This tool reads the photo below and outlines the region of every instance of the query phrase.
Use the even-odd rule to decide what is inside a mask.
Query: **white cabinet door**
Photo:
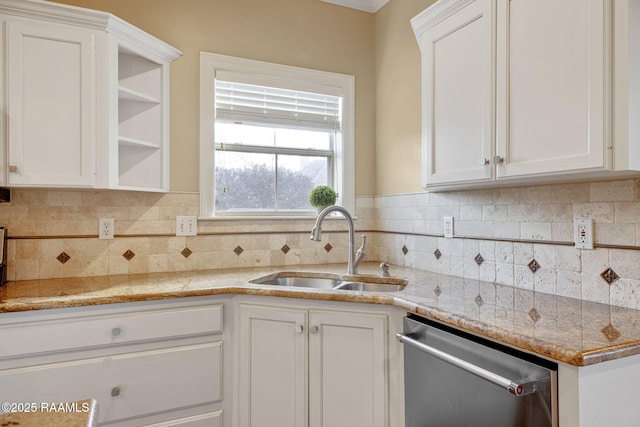
[[[94,173],[95,119],[95,35],[92,30],[42,21],[10,20],[6,22],[7,114],[9,185],[22,186],[89,187],[94,185],[95,177]]]
[[[457,6],[460,2],[452,2],[452,8],[442,13],[454,13],[422,33],[416,29],[422,52],[423,166],[423,184],[427,186],[448,183],[489,180],[493,179],[493,168],[489,166],[494,150],[494,74],[493,70],[494,54],[493,44],[494,24],[493,0],[478,0],[466,4],[460,11]],[[413,25],[420,25],[416,18]]]
[[[498,0],[498,40],[497,85],[498,153],[505,161],[497,169],[498,178],[569,172],[588,172],[609,168],[607,147],[610,143],[605,127],[607,62],[607,21],[610,17],[606,8],[607,0]]]
[[[387,315],[314,309],[313,310],[241,304],[239,308],[239,372],[238,393],[239,427],[254,427],[384,427],[388,425]]]
[[[316,310],[311,310],[309,314],[309,387],[310,427],[383,427],[387,425],[387,365],[387,343],[386,339],[387,323],[385,315]]]
[[[307,310],[241,304],[239,308],[239,325],[238,336],[240,352],[239,357],[238,409],[239,409],[239,427],[307,427],[307,345],[306,330]]]

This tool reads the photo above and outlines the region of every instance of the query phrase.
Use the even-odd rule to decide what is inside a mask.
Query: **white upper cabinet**
[[[102,188],[167,192],[169,184],[169,63],[181,55],[178,50],[108,13],[53,3],[29,0],[0,0],[0,23],[3,27],[0,37],[4,47],[0,61],[4,93],[1,97],[4,114],[2,120],[2,140],[6,156],[0,155],[0,184],[8,186],[43,187]]]
[[[633,130],[628,116],[640,105],[637,84],[631,80],[638,49],[637,30],[629,24],[640,12],[632,0],[621,0],[614,9],[611,0],[440,0],[413,19],[412,24],[422,52],[423,140],[423,186],[432,189],[443,189],[519,183],[552,182],[570,179],[607,177],[639,170],[640,139],[629,136]]]
[[[424,138],[423,161],[426,183],[435,184],[493,179],[493,170],[485,165],[492,158],[494,150],[493,77],[494,13],[493,0],[478,0],[453,11],[449,6],[458,6],[458,2],[439,2],[430,9],[436,19],[445,15],[447,19],[441,19],[426,31],[419,30],[418,36],[422,50],[423,83],[422,88],[422,112]]]
[[[498,0],[497,73],[497,154],[504,159],[497,169],[498,178],[525,176],[558,172],[595,171],[610,168],[610,157],[607,151],[610,139],[606,132],[606,100],[607,32],[607,1],[603,0]]]
[[[5,24],[7,71],[7,126],[9,183],[13,185],[94,186],[94,171],[96,136],[96,124],[95,33],[89,29],[33,20],[7,20]]]

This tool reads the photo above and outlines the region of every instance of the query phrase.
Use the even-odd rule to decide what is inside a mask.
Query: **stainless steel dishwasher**
[[[557,364],[545,360],[484,339],[449,328],[416,315],[409,315],[404,321],[404,333],[396,335],[404,345],[405,376],[405,411],[406,427],[557,427]]]

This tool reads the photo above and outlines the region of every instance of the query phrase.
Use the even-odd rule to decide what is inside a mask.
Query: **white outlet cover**
[[[578,249],[594,249],[594,240],[593,221],[590,217],[585,219],[574,219],[574,235],[575,247]]]
[[[114,239],[114,218],[99,218],[99,226],[98,235],[99,239]]]
[[[454,218],[452,217],[444,217],[443,220],[443,234],[445,238],[453,238],[454,232]]]

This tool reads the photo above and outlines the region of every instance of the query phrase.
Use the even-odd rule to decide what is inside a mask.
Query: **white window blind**
[[[216,78],[215,85],[215,112],[217,121],[226,121],[256,124],[267,124],[276,126],[300,128],[305,129],[340,131],[341,97],[328,94],[310,92],[283,88],[273,87],[223,80]]]

